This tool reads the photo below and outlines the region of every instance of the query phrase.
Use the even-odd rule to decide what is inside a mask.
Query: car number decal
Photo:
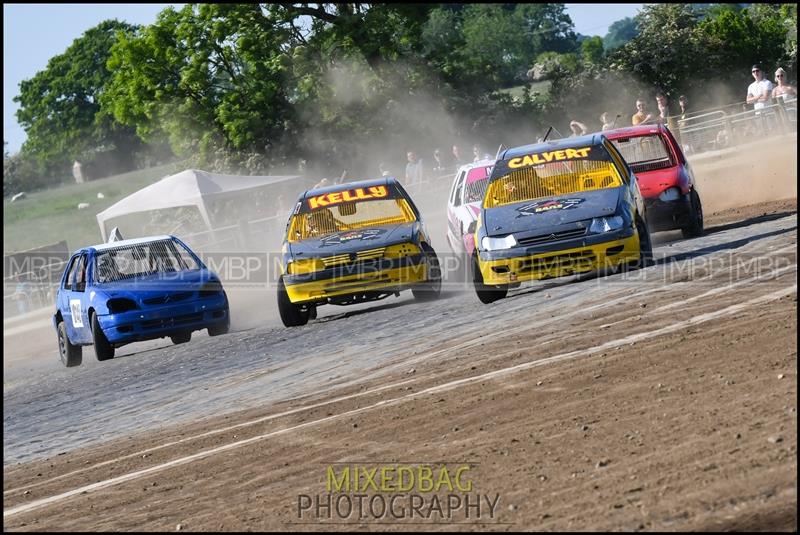
[[[72,319],[73,326],[76,328],[82,328],[84,325],[82,320],[81,299],[75,299],[70,301],[70,307]]]

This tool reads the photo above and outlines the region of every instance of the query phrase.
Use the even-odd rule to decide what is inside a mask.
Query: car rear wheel
[[[289,298],[283,280],[282,276],[278,282],[277,298],[279,311],[282,321],[286,327],[301,326],[307,324],[310,316],[310,307],[304,308],[291,302]]]
[[[423,243],[423,249],[426,253],[428,280],[424,283],[412,289],[412,292],[416,300],[426,301],[438,298],[441,292],[442,278],[441,270],[437,255],[431,247]]]
[[[65,323],[62,321],[58,323],[57,332],[60,356],[61,362],[67,367],[72,367],[79,366],[82,362],[82,347],[71,343],[67,335]]]
[[[230,318],[229,315],[224,323],[210,327],[207,329],[209,336],[217,336],[229,333],[230,325]]]
[[[91,319],[91,327],[95,354],[98,361],[105,361],[113,358],[115,354],[115,348],[111,345],[103,332],[101,327],[98,322],[96,314],[92,314]]]
[[[485,304],[489,304],[493,302],[506,297],[508,292],[508,285],[486,285],[484,284],[477,257],[476,255],[473,259],[472,266],[473,284],[477,295],[480,301]]]
[[[681,229],[683,237],[685,238],[700,237],[703,233],[703,216],[702,205],[698,194],[695,189],[692,189],[689,194],[689,205],[690,203],[688,224]]]
[[[188,331],[187,332],[183,332],[170,336],[171,341],[176,345],[180,344],[187,343],[191,340],[192,333]]]

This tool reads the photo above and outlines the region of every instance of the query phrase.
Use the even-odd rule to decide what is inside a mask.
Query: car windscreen
[[[661,169],[670,167],[674,165],[669,151],[662,136],[655,134],[628,138],[623,138],[612,140],[612,142],[619,151],[634,173]]]
[[[190,253],[182,245],[171,240],[162,240],[151,242],[114,248],[98,251],[95,257],[94,274],[95,282],[100,284],[130,279],[140,276],[200,269],[199,265]]]
[[[606,188],[622,187],[623,182],[613,162],[603,160],[575,159],[567,161],[557,161],[524,167],[514,170],[492,181],[487,190],[483,206],[489,208],[526,201]]]
[[[401,198],[375,199],[359,201],[342,202],[331,206],[323,206],[319,205],[305,212],[293,214],[291,221],[287,238],[289,242],[296,242],[311,238],[320,238],[338,232],[377,226],[407,223],[416,221],[416,216],[406,200]]]

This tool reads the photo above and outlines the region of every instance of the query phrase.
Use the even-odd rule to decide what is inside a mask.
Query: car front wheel
[[[476,294],[481,302],[485,304],[489,304],[493,302],[506,297],[508,292],[508,285],[499,285],[497,286],[484,284],[477,257],[478,256],[473,257],[472,267],[473,283]]]
[[[642,219],[637,217],[636,222],[637,231],[639,238],[639,244],[640,254],[638,264],[638,268],[644,268],[654,264],[651,235],[646,224]]]
[[[286,327],[302,326],[308,323],[310,314],[310,308],[304,309],[290,301],[284,284],[283,277],[278,280],[277,298],[279,311],[282,321]]]
[[[71,343],[67,335],[65,323],[62,321],[58,323],[57,332],[60,356],[61,362],[67,367],[72,367],[79,366],[82,362],[82,347]]]
[[[93,342],[96,357],[98,361],[104,361],[114,358],[115,352],[115,348],[109,342],[102,330],[102,329],[97,319],[97,314],[92,314],[91,323]]]

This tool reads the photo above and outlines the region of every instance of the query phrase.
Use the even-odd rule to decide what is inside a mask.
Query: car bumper
[[[392,291],[400,291],[427,280],[427,261],[424,253],[396,259],[384,259],[371,266],[362,266],[356,269],[331,268],[308,274],[284,276],[284,284],[291,303],[319,302],[331,297],[344,296],[379,290]]]
[[[663,201],[659,199],[645,199],[647,221],[651,231],[658,231],[679,229],[687,224],[690,215],[691,207],[689,195],[683,195],[675,201]]]
[[[640,255],[638,235],[631,230],[620,237],[589,244],[585,243],[578,246],[566,246],[557,250],[520,254],[525,248],[511,249],[512,253],[502,258],[488,259],[483,252],[479,258],[479,266],[485,285],[503,285],[532,280],[563,276],[611,267],[637,259]]]
[[[142,309],[116,314],[98,315],[97,319],[107,339],[113,344],[139,341],[163,337],[182,332],[199,330],[223,324],[229,322],[229,308],[227,296],[200,299],[190,302],[172,306],[165,306],[152,309]]]

